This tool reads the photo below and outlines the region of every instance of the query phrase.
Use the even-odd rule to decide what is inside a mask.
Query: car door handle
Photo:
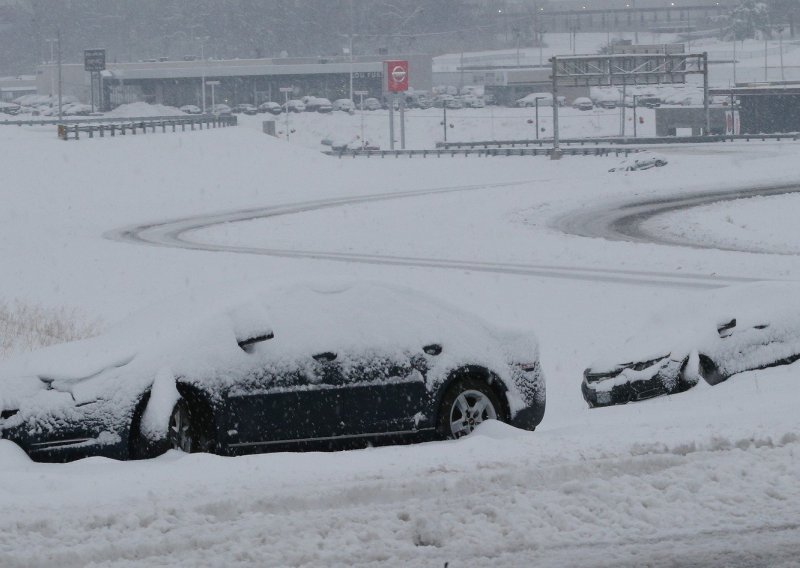
[[[430,344],[423,347],[423,351],[427,354],[432,356],[436,356],[442,353],[442,346],[438,344]]]
[[[324,352],[313,355],[313,359],[319,362],[332,362],[337,358],[337,354],[332,352]]]

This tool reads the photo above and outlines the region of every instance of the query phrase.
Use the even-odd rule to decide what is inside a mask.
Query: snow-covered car
[[[515,106],[520,107],[535,107],[537,103],[536,102],[538,99],[538,106],[553,106],[553,96],[551,93],[543,92],[535,92],[519,99],[515,102]]]
[[[213,106],[211,110],[212,114],[220,116],[232,116],[232,111],[231,107],[225,104],[218,103]]]
[[[352,100],[343,98],[335,100],[332,104],[332,109],[335,111],[340,111],[349,112],[354,111],[356,107]]]
[[[654,354],[641,357],[635,356],[620,364],[597,363],[584,371],[582,393],[589,407],[617,405],[685,391],[693,387],[702,379],[714,386],[739,373],[792,363],[800,359],[800,305],[797,301],[800,290],[795,284],[760,283],[718,291],[703,298],[698,302],[676,310],[673,314],[655,318],[660,328],[672,332],[660,334],[644,331],[628,342],[637,345],[637,351]],[[630,348],[623,347],[624,355],[633,355]],[[660,345],[648,344],[654,339],[664,342]],[[640,338],[649,336],[644,342]]]
[[[321,97],[310,97],[306,103],[306,111],[312,112],[327,113],[332,112],[333,106],[329,99]]]
[[[20,105],[14,103],[0,102],[0,113],[10,115],[17,115],[20,111]]]
[[[364,110],[374,111],[382,109],[382,104],[380,100],[374,97],[370,97],[363,100],[363,106]]]
[[[484,108],[485,104],[483,98],[479,97],[475,95],[465,95],[460,98],[462,103],[465,108]]]
[[[256,106],[251,104],[245,103],[241,103],[243,104],[238,104],[233,107],[232,112],[236,114],[254,115],[258,113],[258,110]]]
[[[609,169],[608,172],[626,172],[644,170],[650,169],[656,167],[663,167],[668,163],[665,157],[649,152],[636,153],[624,159],[616,166]]]
[[[579,97],[574,100],[572,104],[573,108],[584,111],[588,110],[592,110],[594,107],[593,103],[591,99],[587,97]]]
[[[469,314],[412,290],[376,283],[328,283],[298,284],[255,294],[253,300],[231,304],[219,300],[220,294],[179,298],[134,317],[101,336],[20,355],[0,365],[0,437],[15,442],[37,461],[66,461],[87,456],[104,456],[120,459],[149,457],[172,448],[190,452],[212,452],[227,455],[296,448],[324,448],[361,441],[375,443],[461,437],[489,418],[533,431],[545,414],[545,383],[540,369],[537,342],[531,334],[499,331]]]
[[[283,111],[281,105],[276,102],[269,101],[260,104],[257,111],[264,113],[269,113],[275,115],[280,115]]]
[[[179,108],[179,110],[185,113],[194,115],[198,114],[202,114],[202,109],[195,105],[184,105]]]
[[[291,99],[282,105],[282,110],[285,112],[291,112],[300,113],[306,111],[306,107],[304,103],[300,100],[296,99]]]

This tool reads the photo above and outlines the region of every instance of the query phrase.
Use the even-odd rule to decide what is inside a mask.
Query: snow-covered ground
[[[760,254],[566,236],[558,227],[563,216],[638,199],[747,186],[800,182],[800,146],[787,142],[665,148],[667,167],[626,174],[608,174],[616,158],[566,157],[556,163],[545,158],[335,159],[313,151],[322,136],[358,126],[358,118],[339,114],[354,123],[297,136],[291,144],[260,133],[260,117],[237,128],[73,142],[57,141],[53,127],[0,128],[0,266],[0,301],[78,311],[85,321],[112,323],[165,297],[204,288],[331,278],[383,280],[420,289],[471,311],[500,326],[535,331],[541,341],[542,363],[549,384],[546,419],[533,434],[489,423],[474,436],[458,441],[333,453],[279,454],[234,458],[172,453],[149,462],[121,463],[95,458],[67,465],[33,464],[8,442],[0,442],[0,566],[170,565],[449,566],[568,566],[793,566],[800,551],[800,416],[796,410],[798,365],[742,374],[721,385],[623,407],[588,410],[579,391],[582,370],[600,354],[610,355],[632,331],[705,291],[675,285],[679,276],[780,280],[800,279],[800,260],[796,254]],[[393,193],[396,197],[208,228],[191,235],[200,242],[278,249],[423,258],[433,261],[428,267],[154,247],[118,242],[102,236],[122,227],[249,208]],[[788,197],[763,199],[763,209],[711,208],[708,213],[713,234],[697,233],[701,242],[731,239],[798,245],[796,227],[789,221],[770,223],[771,237],[759,232],[773,211],[792,207]],[[527,271],[435,267],[438,260],[525,266]],[[693,211],[660,226],[676,231],[692,220]],[[734,230],[726,230],[725,215],[736,220]],[[436,194],[400,195],[429,188]]]

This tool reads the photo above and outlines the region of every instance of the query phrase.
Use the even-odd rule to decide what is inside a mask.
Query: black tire
[[[141,430],[141,421],[150,393],[143,399],[138,408],[133,421],[131,429],[130,459],[147,459],[159,456],[171,449],[181,449],[180,444],[174,437],[172,431],[176,412],[180,413],[188,422],[187,431],[191,440],[185,447],[184,451],[189,453],[208,452],[213,453],[216,448],[213,426],[213,417],[209,408],[205,404],[190,402],[184,398],[178,400],[170,416],[167,436],[161,440],[153,441],[143,434]]]
[[[170,416],[167,437],[169,449],[178,449],[188,453],[213,452],[215,445],[210,411],[198,402],[190,403],[187,399],[181,398],[176,403]]]
[[[455,439],[468,434],[479,424],[485,420],[492,418],[507,422],[505,408],[494,389],[482,379],[473,377],[465,377],[455,381],[448,389],[442,400],[437,419],[437,434],[444,439]],[[462,410],[465,401],[469,406],[467,413]],[[460,429],[453,425],[457,422],[461,424]],[[486,406],[481,407],[485,400]]]

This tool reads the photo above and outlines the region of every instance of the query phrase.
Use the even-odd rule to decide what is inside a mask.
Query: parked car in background
[[[238,104],[233,107],[232,112],[236,114],[241,113],[247,115],[254,115],[258,113],[258,109],[255,105],[244,103]]]
[[[291,112],[298,113],[305,112],[306,108],[305,104],[301,100],[295,99],[291,99],[282,105],[283,112]]]
[[[381,101],[378,98],[371,97],[364,99],[364,110],[374,111],[375,110],[380,110],[382,107]]]
[[[587,97],[579,97],[574,100],[572,105],[574,109],[583,110],[592,110],[594,107],[593,103],[591,99]]]
[[[231,107],[225,104],[218,103],[213,106],[211,110],[212,114],[219,116],[232,116],[232,111]]]
[[[343,98],[335,100],[332,104],[332,110],[337,111],[351,112],[351,111],[355,110],[356,106],[352,100]]]
[[[311,112],[327,113],[333,111],[333,106],[329,99],[320,97],[309,97],[306,103],[306,111]]]
[[[475,316],[411,289],[369,283],[345,284],[325,282],[264,291],[251,299],[182,298],[139,315],[102,336],[48,348],[0,363],[0,438],[15,442],[35,460],[59,462],[94,456],[124,459],[152,457],[169,449],[230,455],[291,449],[323,449],[361,445],[463,437],[487,420],[494,419],[533,431],[543,418],[546,398],[536,339],[529,334],[497,329]]]
[[[258,111],[262,113],[269,113],[274,115],[278,115],[282,113],[282,109],[281,105],[275,102],[270,101],[259,104]]]
[[[0,113],[11,115],[17,115],[20,111],[20,105],[14,103],[0,102]]]
[[[461,97],[462,105],[466,108],[485,108],[485,103],[483,98],[476,95],[465,95]]]
[[[597,363],[585,370],[581,390],[589,407],[618,405],[681,392],[693,387],[702,379],[713,386],[739,373],[790,364],[800,359],[800,308],[796,302],[800,291],[796,284],[778,283],[758,283],[722,289],[710,293],[696,305],[660,315],[658,328],[639,333],[630,339],[634,349],[623,346],[620,355],[626,362],[617,364]],[[646,354],[639,357],[631,350]]]
[[[535,92],[516,100],[515,106],[520,107],[535,107],[537,103],[535,102],[538,100],[538,106],[553,106],[553,96],[551,93],[543,92]]]
[[[202,109],[195,105],[184,105],[179,108],[183,113],[194,115],[198,114],[202,114]]]

